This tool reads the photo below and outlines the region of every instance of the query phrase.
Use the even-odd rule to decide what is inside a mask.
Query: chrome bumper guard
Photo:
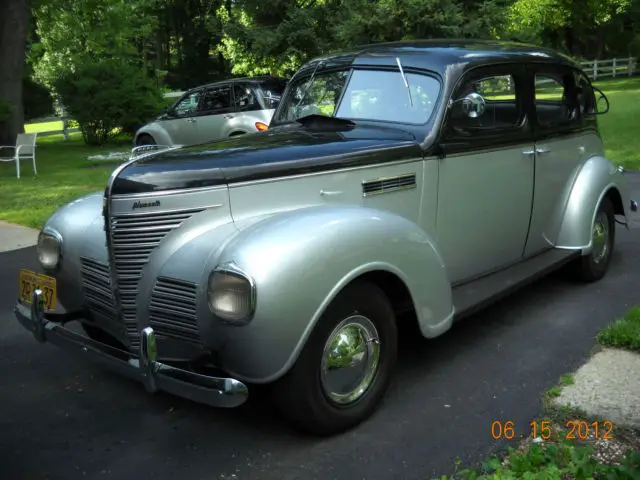
[[[64,323],[47,319],[44,313],[41,290],[34,290],[31,306],[27,306],[18,301],[14,309],[17,318],[24,327],[31,332],[37,341],[41,343],[49,342],[62,348],[80,353],[122,375],[143,383],[149,393],[153,393],[160,390],[201,403],[217,407],[236,407],[244,403],[248,397],[248,389],[242,382],[229,378],[213,377],[174,367],[157,361],[156,337],[152,327],[145,327],[141,333],[140,359],[133,357],[130,353],[91,339],[64,327]]]

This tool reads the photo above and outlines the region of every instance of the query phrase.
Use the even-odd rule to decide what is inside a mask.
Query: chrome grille
[[[114,216],[111,220],[111,245],[117,281],[118,293],[125,328],[132,348],[139,348],[140,341],[136,316],[136,295],[141,272],[151,253],[168,233],[176,228],[193,215],[205,209],[201,208],[168,212]]]
[[[153,289],[149,309],[149,316],[150,324],[158,335],[162,335],[199,344],[200,340],[197,322],[196,307],[196,296],[197,284],[172,278],[159,277]]]
[[[108,266],[97,261],[86,257],[81,257],[80,271],[82,278],[82,289],[87,303],[90,310],[111,318],[115,317],[115,303],[111,288],[110,272]]]

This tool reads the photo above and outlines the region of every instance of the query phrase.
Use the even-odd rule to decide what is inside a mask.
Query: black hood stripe
[[[132,194],[209,187],[218,185],[312,173],[359,166],[382,164],[406,159],[422,157],[423,153],[418,143],[410,133],[402,130],[373,127],[358,127],[345,131],[311,131],[303,128],[280,127],[273,130],[169,151],[161,151],[132,162],[122,169],[113,181],[111,195]]]

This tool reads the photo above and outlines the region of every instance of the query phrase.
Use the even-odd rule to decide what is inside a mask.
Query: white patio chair
[[[15,146],[0,146],[0,162],[7,162],[14,161],[16,165],[16,170],[17,178],[20,179],[20,160],[31,158],[32,162],[34,175],[37,174],[36,161],[35,154],[37,133],[22,133],[17,135],[17,137]],[[1,151],[7,149],[13,149],[13,155],[8,157],[7,158],[6,153]]]

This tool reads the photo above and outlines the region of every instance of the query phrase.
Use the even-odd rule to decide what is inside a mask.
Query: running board
[[[459,320],[480,310],[492,303],[497,301],[518,289],[539,279],[572,260],[580,255],[580,251],[575,251],[552,249],[515,265],[472,281],[453,287],[452,291],[455,310],[455,321]]]

